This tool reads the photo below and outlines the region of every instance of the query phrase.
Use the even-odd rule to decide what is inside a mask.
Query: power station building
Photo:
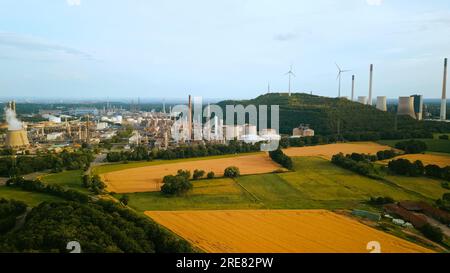
[[[378,96],[377,99],[376,107],[378,110],[386,112],[387,110],[387,100],[386,96]]]

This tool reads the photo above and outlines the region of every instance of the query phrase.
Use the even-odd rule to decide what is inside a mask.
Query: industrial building
[[[415,119],[416,117],[416,115],[414,111],[414,97],[399,97],[398,103],[398,107],[397,114],[400,115],[408,115]]]
[[[386,96],[378,96],[377,99],[376,107],[378,110],[386,112],[387,110],[387,100]]]
[[[293,129],[292,138],[310,137],[314,136],[315,133],[313,129],[310,129],[309,125],[304,125],[302,124],[298,127]]]

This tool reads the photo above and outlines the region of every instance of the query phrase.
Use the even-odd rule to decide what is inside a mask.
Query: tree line
[[[107,155],[107,161],[110,162],[137,161],[159,159],[169,160],[178,159],[200,157],[213,156],[230,154],[256,152],[260,150],[260,144],[251,144],[235,141],[231,141],[227,144],[217,144],[195,145],[184,145],[177,147],[164,150],[160,149],[150,149],[145,146],[136,146],[131,151],[109,152]]]
[[[288,156],[279,148],[277,150],[269,152],[269,155],[271,159],[285,168],[291,170],[293,169],[293,164],[292,159]]]
[[[12,177],[42,171],[50,170],[53,172],[60,172],[64,170],[76,170],[89,168],[90,163],[94,160],[94,153],[88,149],[82,149],[72,152],[65,150],[60,153],[51,153],[41,154],[34,156],[23,155],[0,157],[0,176],[5,177]]]
[[[442,168],[436,165],[431,164],[424,166],[423,162],[419,160],[412,162],[407,159],[396,159],[398,160],[393,160],[388,163],[388,167],[390,171],[398,175],[410,176],[415,177],[422,176],[426,176],[432,178],[442,179],[450,182],[450,166],[444,167]]]
[[[86,203],[90,200],[88,195],[75,190],[65,188],[59,185],[46,184],[38,179],[34,181],[25,179],[20,177],[16,177],[11,179],[7,181],[6,186],[11,187],[19,188],[22,190],[32,192],[43,193],[62,198],[70,201],[74,201],[82,203]]]

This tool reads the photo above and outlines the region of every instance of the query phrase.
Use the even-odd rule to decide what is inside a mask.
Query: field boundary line
[[[254,201],[256,202],[263,203],[261,199],[247,189],[234,178],[233,177],[233,181],[238,185],[246,192],[255,199]]]

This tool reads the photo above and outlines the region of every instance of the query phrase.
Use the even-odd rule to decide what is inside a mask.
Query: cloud
[[[26,51],[39,52],[58,54],[63,54],[73,56],[81,59],[88,60],[93,60],[92,56],[89,54],[73,48],[65,46],[52,43],[39,38],[23,35],[15,33],[4,33],[0,32],[0,46],[8,47]]]
[[[371,6],[378,6],[382,5],[384,0],[366,0],[367,4]]]
[[[67,4],[70,6],[80,6],[81,4],[81,0],[66,0]]]
[[[297,35],[293,33],[284,33],[280,34],[276,34],[274,37],[274,40],[279,41],[283,41],[281,42],[293,40],[297,38]]]

